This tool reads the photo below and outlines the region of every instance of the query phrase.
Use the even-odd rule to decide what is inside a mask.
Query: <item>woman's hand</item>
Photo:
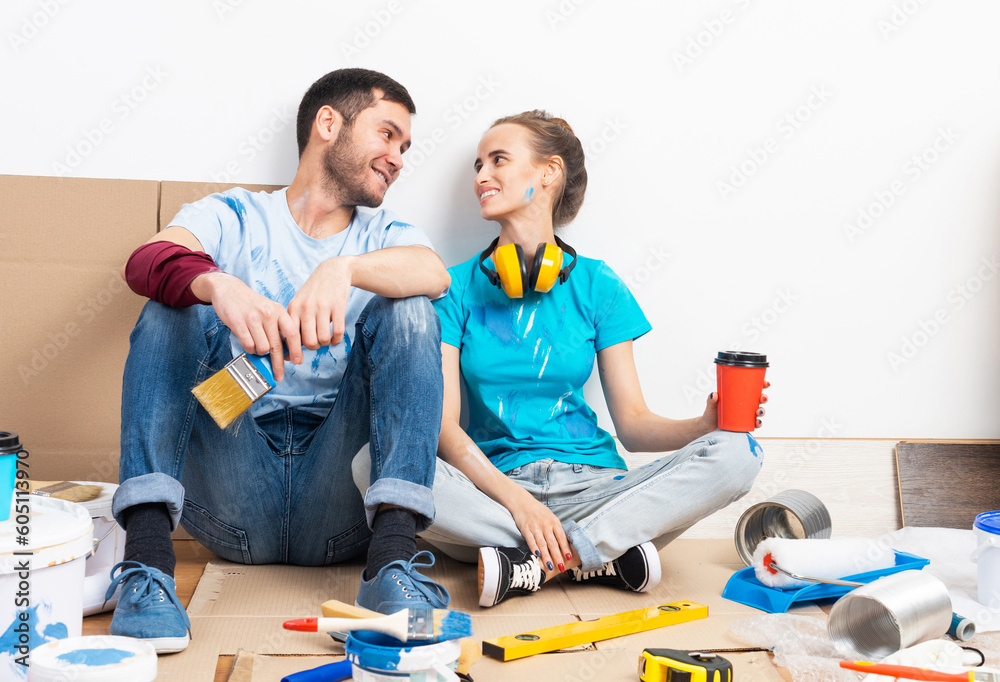
[[[706,407],[702,417],[708,431],[714,430],[718,428],[718,392],[712,392],[706,400]],[[760,428],[762,425],[761,417],[766,413],[762,405],[768,401],[768,396],[762,393],[760,400],[760,406],[756,412],[755,428]],[[763,387],[766,389],[771,385],[770,382],[765,380]]]
[[[529,549],[550,572],[555,570],[564,571],[564,562],[572,556],[569,542],[566,536],[561,523],[549,508],[526,493],[516,506],[510,510],[516,524],[525,539]]]

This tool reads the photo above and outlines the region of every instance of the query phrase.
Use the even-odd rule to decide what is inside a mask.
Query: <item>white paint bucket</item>
[[[432,644],[404,645],[392,637],[375,632],[360,631],[351,633],[345,646],[348,658],[352,662],[353,682],[460,682],[455,671],[461,651],[460,640],[449,640]]]
[[[125,531],[117,524],[112,514],[112,500],[118,485],[110,483],[75,481],[82,485],[96,485],[102,488],[102,494],[93,500],[81,503],[89,512],[94,524],[94,536],[97,546],[94,552],[86,561],[83,601],[83,616],[114,610],[118,600],[118,591],[105,603],[105,594],[111,583],[111,569],[124,559]]]
[[[82,610],[85,561],[93,546],[93,525],[89,512],[81,505],[57,499],[17,494],[14,512],[9,520],[0,524],[0,680],[26,680],[29,651],[50,641],[80,636],[82,627]]]
[[[974,531],[979,545],[971,557],[978,565],[978,602],[992,609],[1000,609],[1000,511],[991,511],[978,514],[974,523]]]
[[[143,640],[114,636],[88,636],[52,641],[33,650],[28,682],[152,682],[157,676],[157,657],[154,646]]]

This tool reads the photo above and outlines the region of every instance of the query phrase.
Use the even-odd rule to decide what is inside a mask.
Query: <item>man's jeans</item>
[[[391,299],[375,296],[358,319],[353,346],[334,407],[325,419],[300,409],[281,410],[255,420],[247,414],[225,431],[219,428],[194,397],[190,389],[231,361],[230,333],[209,305],[178,309],[149,301],[133,330],[123,384],[120,484],[112,508],[119,523],[124,509],[141,503],[166,502],[175,529],[179,521],[197,540],[225,559],[246,564],[283,563],[323,566],[356,556],[367,548],[374,513],[383,502],[416,511],[418,531],[434,522],[434,505],[430,489],[434,476],[442,399],[439,322],[431,303],[424,297]],[[370,440],[371,486],[363,500],[352,479],[351,459]]]
[[[506,475],[547,506],[561,521],[568,538],[581,558],[583,570],[596,570],[632,547],[650,540],[659,550],[697,522],[748,493],[762,464],[763,451],[750,434],[716,430],[649,464],[629,471],[542,459],[509,471]],[[479,546],[525,546],[525,542],[509,511],[476,488],[466,476],[445,462],[439,461],[433,489],[438,515],[433,525],[419,535],[451,557],[464,561],[476,561]],[[356,461],[354,470],[364,468]]]

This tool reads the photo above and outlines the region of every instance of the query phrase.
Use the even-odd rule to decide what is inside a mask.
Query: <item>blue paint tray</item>
[[[753,567],[748,567],[735,572],[725,586],[722,596],[727,599],[771,613],[784,613],[795,603],[842,596],[855,588],[846,586],[816,583],[803,587],[782,589],[766,586],[756,579]],[[862,573],[841,578],[843,580],[864,583],[869,583],[881,577],[907,570],[918,570],[929,564],[929,560],[905,552],[895,551],[896,566]]]

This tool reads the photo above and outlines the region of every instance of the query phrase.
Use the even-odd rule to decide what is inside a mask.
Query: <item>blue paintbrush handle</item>
[[[350,660],[345,660],[325,665],[312,669],[292,674],[282,678],[281,682],[335,682],[348,679],[352,677],[352,666]]]

